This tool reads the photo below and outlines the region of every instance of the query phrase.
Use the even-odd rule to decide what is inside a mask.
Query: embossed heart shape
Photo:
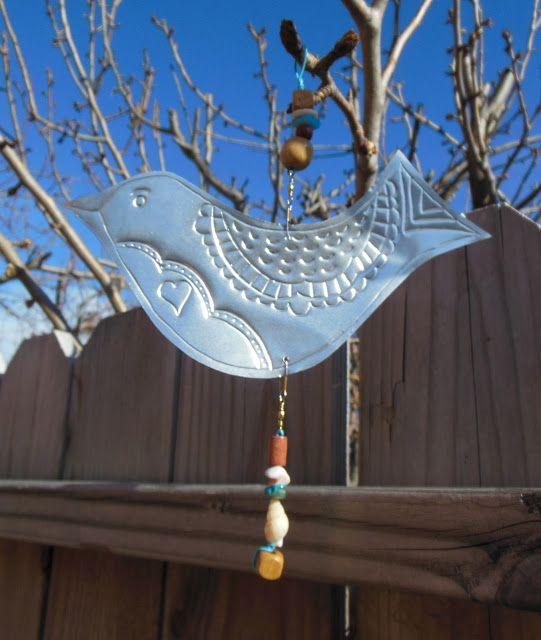
[[[176,315],[179,316],[192,291],[191,287],[187,282],[182,280],[174,281],[167,281],[163,282],[159,289],[158,295],[166,302],[171,305]]]

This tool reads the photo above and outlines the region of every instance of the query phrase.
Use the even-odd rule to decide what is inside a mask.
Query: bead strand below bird
[[[261,577],[268,580],[276,580],[281,577],[284,566],[284,555],[279,549],[283,547],[284,538],[289,529],[289,521],[282,503],[285,499],[287,494],[287,487],[290,483],[290,476],[285,468],[287,461],[288,440],[285,430],[288,377],[288,359],[284,357],[284,374],[280,380],[279,404],[277,426],[276,430],[270,438],[269,445],[269,461],[270,467],[264,472],[268,485],[263,493],[270,498],[264,529],[264,533],[267,544],[259,548],[254,559],[254,567]]]

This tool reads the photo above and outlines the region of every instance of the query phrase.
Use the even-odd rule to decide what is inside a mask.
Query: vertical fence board
[[[0,478],[55,479],[59,477],[61,463],[65,442],[65,426],[70,384],[71,363],[62,351],[55,334],[31,339],[23,343],[10,364],[4,376],[0,393]],[[37,545],[7,541],[0,541],[0,625],[2,638],[33,640],[38,638],[48,583],[48,549]]]
[[[500,212],[487,209],[476,214],[478,222],[492,234],[493,240],[468,255],[472,288],[472,327],[476,398],[478,410],[481,484],[485,486],[537,486],[541,481],[541,393],[541,299],[541,231],[538,226],[503,206]],[[541,637],[541,613],[527,614],[491,605],[489,612],[494,639],[510,637],[524,639]]]
[[[541,614],[534,612],[522,611],[498,607],[491,607],[490,616],[491,635],[489,640],[539,640],[541,637]]]
[[[467,268],[463,251],[454,251],[424,265],[414,273],[359,331],[362,362],[361,453],[359,475],[361,484],[406,485],[477,485],[479,481],[476,425],[469,319]]]
[[[496,640],[491,634],[486,607],[474,605],[470,602],[431,596],[372,588],[360,590],[358,604],[359,631],[357,638],[362,640]],[[513,640],[515,636],[504,636]]]
[[[541,316],[541,231],[536,224],[503,207],[501,213],[486,209],[478,214],[479,220],[494,238],[468,251],[472,292],[472,328],[476,397],[478,414],[482,484],[486,486],[502,486],[535,485],[541,483],[541,431],[539,427],[541,412]]]
[[[177,352],[153,327],[140,309],[107,320],[101,323],[75,365],[72,398],[69,417],[70,443],[66,458],[66,478],[77,479],[167,481],[169,475],[173,422],[175,413]],[[98,551],[58,549],[54,555],[45,633],[45,638],[52,640],[152,639],[158,635],[163,574],[163,563],[116,556]]]
[[[493,234],[492,239],[440,257],[419,269],[360,330],[360,354],[362,370],[360,484],[483,486],[539,483],[541,471],[541,434],[539,429],[541,373],[541,304],[535,292],[541,291],[541,234],[538,228],[515,212],[492,207],[473,214],[471,218]],[[364,640],[408,640],[460,638],[490,639],[507,637],[534,638],[541,615],[420,595],[364,587],[359,589],[357,614],[358,636]],[[393,334],[404,336],[402,346]]]
[[[168,570],[163,637],[172,640],[179,638],[207,639],[214,638],[242,640],[309,637],[323,640],[333,636],[333,606],[335,598],[334,587],[285,578],[277,583],[267,583],[253,574],[170,565]],[[183,357],[179,403],[179,420],[174,480],[178,482],[263,482],[262,474],[267,464],[267,442],[276,420],[278,382],[227,378]],[[289,468],[294,483],[330,484],[344,481],[332,459],[345,443],[344,426],[333,423],[340,417],[333,400],[344,384],[337,374],[339,354],[316,368],[291,377],[288,402]],[[264,542],[262,520],[261,541],[254,541],[254,549]],[[285,549],[287,573],[287,539]],[[246,558],[247,568],[252,558]]]

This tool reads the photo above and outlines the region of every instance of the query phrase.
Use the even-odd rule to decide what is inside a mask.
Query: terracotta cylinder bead
[[[287,456],[288,440],[287,436],[281,436],[275,434],[271,436],[269,444],[269,460],[270,466],[286,466]]]

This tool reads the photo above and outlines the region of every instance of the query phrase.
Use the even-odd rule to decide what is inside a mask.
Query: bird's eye
[[[140,208],[144,207],[147,202],[147,197],[142,194],[138,194],[133,197],[132,203],[134,207]]]

